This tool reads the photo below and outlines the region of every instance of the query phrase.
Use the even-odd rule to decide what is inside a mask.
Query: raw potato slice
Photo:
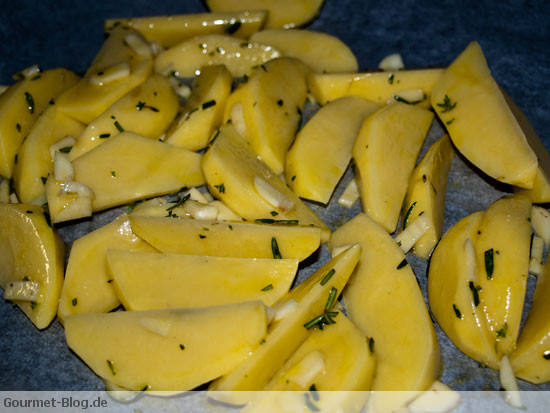
[[[481,290],[479,295],[488,325],[496,341],[496,349],[499,356],[510,354],[515,348],[519,330],[526,289],[530,257],[529,250],[531,230],[530,220],[532,208],[530,199],[516,195],[502,198],[496,201],[488,208],[478,229],[481,232],[474,241],[477,258],[477,264],[480,271],[479,283]]]
[[[29,78],[25,78],[10,86],[0,97],[0,175],[8,179],[12,177],[13,169],[15,162],[15,156],[19,147],[30,131],[35,121],[42,112],[48,107],[49,103],[54,103],[58,95],[75,84],[78,80],[78,76],[65,69],[59,68],[41,72]]]
[[[131,29],[117,28],[111,32],[99,51],[85,75],[76,85],[61,95],[57,101],[61,111],[69,116],[87,124],[96,118],[114,103],[130,91],[145,81],[151,74],[153,67],[152,54],[139,54],[127,45],[126,36],[139,38],[145,47],[150,47],[139,33]],[[130,70],[128,74],[118,79],[100,84],[102,78],[107,78],[109,73],[116,70],[117,64]]]
[[[250,10],[268,10],[268,18],[266,22],[266,28],[290,28],[302,26],[316,17],[324,0],[282,0],[275,2],[267,0],[206,0],[206,4],[210,10],[214,12],[227,11]]]
[[[446,70],[433,89],[431,100],[433,108],[444,123],[455,146],[470,161],[484,172],[498,181],[526,188],[532,188],[538,163],[537,158],[526,139],[525,135],[491,74],[481,48],[477,42],[472,42]]]
[[[306,409],[305,399],[308,398],[320,411],[335,411],[339,408],[348,413],[359,412],[367,399],[375,367],[375,356],[369,349],[368,342],[363,334],[345,315],[340,313],[335,319],[336,324],[328,326],[322,330],[316,329],[310,335],[274,376],[259,397],[243,410],[242,413],[261,412],[280,412],[290,391],[298,393],[300,404]],[[315,355],[320,356],[318,362],[310,366],[308,362]],[[313,384],[316,390],[308,392]],[[309,393],[308,397],[299,392]]]
[[[535,383],[542,383],[550,381],[550,319],[547,314],[550,314],[550,279],[550,260],[547,260],[542,273],[538,278],[534,298],[526,321],[519,337],[516,349],[511,355],[510,359],[515,375],[520,378]]]
[[[368,115],[378,109],[378,105],[355,96],[351,96],[336,100],[321,108],[299,132],[293,145],[287,154],[285,176],[288,184],[299,197],[327,204],[335,188],[345,171],[351,159],[353,146],[363,122]]]
[[[172,308],[187,308],[211,306],[256,300],[272,305],[291,288],[298,266],[298,259],[287,259],[231,258],[187,255],[138,253],[126,251],[110,250],[107,254],[108,267],[114,281],[113,285],[126,310],[142,310]]]
[[[179,309],[144,311],[118,312],[103,314],[81,314],[68,317],[65,321],[65,332],[68,346],[99,376],[127,389],[161,391],[184,391],[189,390],[229,372],[245,360],[250,352],[257,348],[266,331],[266,314],[264,305],[260,302],[247,302],[223,306],[194,309]]]
[[[285,56],[300,59],[310,67],[314,72],[321,73],[334,73],[357,72],[358,68],[357,59],[351,50],[339,39],[333,36],[324,33],[306,30],[291,30],[293,29],[280,30],[274,29],[257,32],[250,37],[250,41],[273,46]]]
[[[125,132],[113,138],[73,161],[75,176],[75,181],[86,185],[92,189],[95,195],[93,202],[93,210],[96,211],[133,202],[137,200],[171,193],[184,187],[194,187],[204,184],[204,178],[200,169],[200,163],[201,155],[144,137],[131,132]]]
[[[444,206],[448,174],[454,154],[454,150],[448,136],[444,136],[432,145],[424,157],[416,167],[410,179],[404,206],[403,229],[417,219],[420,214],[426,214],[429,224],[429,228],[414,245],[413,253],[417,256],[427,259],[442,235],[444,219]]]
[[[153,75],[141,85],[132,90],[112,105],[97,118],[92,121],[78,138],[76,143],[69,154],[69,159],[73,160],[124,131],[131,131],[156,140],[166,130],[176,115],[179,105],[179,100],[168,81],[160,75]]]
[[[252,395],[247,391],[256,391],[264,389],[268,382],[294,352],[306,339],[311,332],[304,325],[318,316],[331,309],[329,296],[334,295],[333,305],[336,301],[336,297],[342,290],[356,265],[362,250],[358,245],[354,245],[345,252],[339,255],[324,265],[316,272],[281,299],[281,301],[295,300],[297,304],[293,311],[281,320],[273,324],[265,338],[265,342],[247,359],[234,370],[213,383],[209,388],[215,392],[211,397],[233,404],[243,404],[249,401]],[[333,274],[326,282],[322,283],[330,270],[334,270]],[[334,321],[338,324],[338,316]]]
[[[360,177],[360,192],[364,211],[390,233],[395,230],[407,188],[416,160],[433,119],[433,112],[403,103],[397,102],[386,106],[369,116],[362,126],[357,139],[353,148],[353,154]]]
[[[45,110],[35,123],[28,136],[19,149],[14,170],[14,187],[21,202],[40,205],[44,204],[45,186],[44,180],[54,171],[54,165],[49,147],[68,136],[78,136],[86,126],[60,112],[55,105]],[[70,151],[72,147],[64,147],[62,153]]]
[[[302,110],[307,94],[306,76],[309,70],[306,66],[297,59],[289,58],[280,58],[267,63],[252,73],[249,80],[233,93],[227,102],[224,120],[234,122],[236,129],[247,141],[259,157],[277,174],[281,174],[284,170],[286,153],[293,141],[302,119]]]
[[[213,131],[221,122],[226,101],[231,91],[232,76],[225,66],[216,65],[201,68],[200,73],[194,80],[192,93],[182,109],[181,114],[177,117],[167,133],[166,143],[189,150],[197,150],[205,148],[212,136]]]
[[[135,233],[157,249],[164,253],[247,258],[273,258],[272,238],[276,240],[280,254],[283,259],[296,258],[302,261],[313,253],[320,245],[321,232],[319,228],[293,225],[275,225],[235,222],[224,222],[184,219],[171,219],[159,217],[148,217],[131,215],[130,220]]]
[[[314,98],[322,105],[341,97],[353,95],[362,97],[383,106],[390,100],[408,91],[416,91],[420,90],[427,96],[416,105],[426,108],[430,107],[430,97],[432,89],[443,73],[444,69],[424,69],[420,70],[404,70],[389,72],[373,72],[350,74],[327,74],[313,73],[308,76],[308,86]]]
[[[109,311],[121,305],[112,286],[112,281],[107,272],[106,254],[109,249],[114,248],[121,250],[152,253],[156,250],[134,234],[127,215],[122,215],[112,222],[78,239],[73,243],[68,261],[64,284],[59,302],[58,316],[61,323],[70,315],[85,313],[101,313]]]
[[[431,258],[428,277],[428,291],[430,308],[440,326],[457,347],[461,351],[473,359],[493,369],[499,369],[499,359],[495,351],[496,338],[491,332],[485,319],[479,298],[483,292],[478,290],[481,269],[477,266],[474,247],[472,241],[475,237],[483,218],[484,212],[479,211],[462,219],[451,228],[443,237],[434,251]]]
[[[330,250],[358,242],[362,247],[362,254],[358,265],[344,293],[344,301],[349,317],[363,333],[374,340],[373,346],[377,362],[372,391],[379,391],[371,395],[368,403],[375,412],[391,412],[402,406],[420,391],[426,390],[440,373],[440,356],[438,342],[423,298],[415,276],[402,251],[384,229],[365,214],[360,214],[334,232],[329,245]]]
[[[222,34],[226,33],[241,38],[247,38],[262,27],[267,17],[267,10],[253,10],[251,11],[236,11],[212,13],[183,14],[179,15],[138,17],[126,18],[116,18],[106,19],[104,23],[104,30],[107,34],[117,27],[126,26],[138,31],[150,42],[155,41],[163,47],[171,47],[185,40],[198,36],[212,34]]]
[[[201,67],[212,65],[225,65],[234,77],[242,76],[250,72],[252,68],[280,56],[279,51],[270,46],[257,43],[250,43],[241,39],[221,34],[212,34],[192,38],[174,46],[160,53],[155,60],[155,72],[165,74],[174,72],[181,77],[191,77],[196,75]]]
[[[216,139],[204,156],[202,162],[202,167],[210,192],[217,198],[221,200],[239,215],[248,220],[262,219],[297,220],[300,225],[313,225],[322,229],[322,241],[328,240],[330,232],[328,228],[282,181],[264,163],[259,160],[231,125],[223,125]],[[277,202],[258,190],[259,181],[278,198]],[[286,207],[292,205],[291,209]]]
[[[32,301],[14,301],[39,330],[47,327],[55,317],[59,297],[63,281],[64,259],[65,253],[64,244],[49,224],[49,218],[45,217],[42,208],[33,205],[19,204],[0,204],[0,283],[5,293],[11,282],[26,282],[39,283],[38,296]]]

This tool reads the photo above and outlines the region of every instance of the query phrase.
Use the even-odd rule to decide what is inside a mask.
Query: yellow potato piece
[[[249,353],[257,348],[266,331],[266,314],[264,305],[260,302],[246,302],[222,306],[193,309],[179,309],[121,312],[102,314],[81,314],[68,317],[65,321],[65,332],[68,346],[100,377],[127,389],[161,391],[184,391],[192,389],[232,370],[247,358]]]
[[[212,65],[225,65],[233,76],[242,76],[250,72],[252,68],[280,56],[279,52],[271,46],[257,43],[250,43],[241,39],[221,34],[213,34],[209,35],[198,36],[178,44],[160,53],[155,60],[155,72],[166,74],[173,72],[182,77],[191,77],[197,74],[201,67]]]
[[[104,23],[104,31],[108,33],[120,26],[127,26],[140,32],[150,42],[157,42],[164,47],[170,47],[190,38],[210,34],[229,34],[241,38],[247,38],[262,27],[267,17],[267,11],[262,10],[243,11],[208,13],[184,14],[179,15],[136,17],[128,18],[114,18],[106,19]]]
[[[307,23],[316,17],[324,0],[280,0],[276,2],[265,0],[206,0],[207,7],[213,12],[247,10],[268,10],[268,17],[266,23],[266,28],[291,28],[301,26]]]
[[[281,299],[281,301],[294,300],[298,303],[293,311],[281,320],[273,324],[265,338],[265,342],[248,358],[234,370],[211,384],[210,389],[216,391],[209,396],[232,404],[243,404],[249,401],[252,395],[246,391],[262,390],[283,364],[306,339],[311,332],[304,325],[323,314],[332,293],[335,297],[340,294],[354,268],[361,253],[361,249],[357,244],[350,248],[324,265],[316,272]],[[333,275],[327,280],[327,272],[334,270]],[[334,321],[338,323],[338,316]]]
[[[379,108],[376,104],[355,96],[351,96],[336,100],[321,108],[299,132],[294,143],[287,154],[285,174],[287,183],[299,197],[327,204],[336,186],[347,168],[352,156],[352,149],[362,124],[366,117]]]
[[[265,30],[252,34],[250,41],[273,46],[285,56],[300,59],[310,67],[314,72],[321,73],[334,73],[357,72],[358,68],[357,59],[349,47],[336,37],[324,33],[306,30],[280,29],[273,29],[271,30]]]
[[[349,74],[329,74],[313,73],[308,76],[308,86],[314,98],[322,105],[343,96],[356,95],[372,101],[380,105],[384,105],[389,101],[395,100],[395,96],[399,96],[407,91],[421,90],[427,96],[416,105],[426,108],[430,108],[430,97],[432,89],[443,73],[443,69],[423,69],[419,70],[404,70],[388,72],[373,72]]]
[[[435,332],[414,273],[406,261],[402,251],[384,229],[365,214],[360,214],[335,231],[328,246],[333,252],[335,248],[357,243],[362,246],[362,254],[358,265],[344,293],[344,301],[349,317],[365,335],[373,338],[377,363],[372,390],[376,391],[368,401],[370,408],[377,412],[387,412],[394,411],[416,395],[416,392],[426,390],[440,373],[440,357],[439,348]]]
[[[429,229],[415,242],[413,253],[417,256],[427,259],[442,235],[444,219],[444,206],[448,174],[454,154],[454,150],[448,136],[444,136],[433,144],[414,170],[409,182],[403,213],[403,229],[416,220],[421,213],[428,217]]]
[[[113,138],[73,161],[75,180],[90,187],[94,191],[93,210],[96,211],[132,202],[137,200],[171,193],[183,187],[192,187],[204,184],[204,180],[200,167],[201,155],[144,137],[131,132],[125,132]]]
[[[520,325],[529,267],[530,253],[529,249],[530,243],[531,227],[530,220],[532,208],[530,200],[524,197],[515,195],[497,200],[488,208],[478,229],[479,233],[474,241],[477,258],[477,265],[480,270],[479,283],[481,290],[479,295],[487,323],[496,341],[496,349],[499,356],[510,354],[515,348]]]
[[[226,105],[224,121],[231,119],[237,130],[247,141],[256,153],[277,175],[284,171],[286,153],[292,142],[300,125],[302,114],[301,109],[304,105],[307,94],[306,76],[309,70],[306,66],[297,59],[289,58],[281,58],[270,61],[254,71],[247,82],[231,95]]]
[[[44,180],[54,171],[54,164],[50,152],[50,146],[63,139],[67,136],[77,137],[84,130],[85,125],[60,112],[56,106],[50,106],[36,121],[27,138],[18,150],[18,159],[14,169],[14,184],[16,192],[21,202],[40,205],[44,203],[45,185]],[[63,150],[71,150],[71,147],[67,147]]]
[[[170,218],[137,216],[132,215],[130,218],[133,230],[136,234],[160,251],[166,253],[228,257],[253,258],[273,258],[272,239],[275,237],[282,259],[296,258],[302,261],[314,252],[320,245],[321,232],[319,228],[293,225],[277,225],[235,222],[223,222],[189,219],[174,219]]]
[[[465,244],[468,239],[474,240],[485,213],[480,211],[472,214],[462,219],[451,228],[443,237],[434,251],[431,258],[428,277],[428,289],[430,308],[440,326],[458,348],[467,355],[480,363],[494,369],[499,369],[499,359],[495,351],[496,338],[489,328],[478,299],[483,292],[475,290],[479,285],[479,278],[482,271],[476,264],[473,244],[469,253]],[[470,263],[468,253],[474,258]]]
[[[410,105],[397,102],[386,106],[369,116],[363,124],[353,148],[353,154],[359,174],[360,180],[359,188],[364,211],[390,233],[395,230],[411,174],[422,145],[430,127],[433,117],[433,112]]]
[[[185,308],[202,307],[256,300],[272,305],[291,288],[298,266],[298,259],[285,259],[233,258],[171,254],[138,253],[129,251],[111,250],[107,253],[107,261],[113,284],[118,296],[128,311],[171,308]]]
[[[510,357],[510,361],[514,372],[519,378],[535,383],[542,383],[550,381],[550,319],[547,314],[550,314],[550,301],[548,298],[550,294],[550,260],[547,260],[542,273],[538,278],[534,298],[527,319],[521,332],[518,340],[517,347]]]
[[[110,223],[77,239],[72,245],[59,304],[58,316],[61,323],[70,315],[85,313],[100,313],[107,312],[119,306],[120,302],[116,295],[112,285],[112,280],[107,271],[106,253],[110,249],[151,253],[156,250],[134,234],[127,215],[122,215]]]
[[[322,239],[326,240],[331,232],[328,228],[264,163],[259,160],[231,125],[223,125],[218,136],[204,156],[202,162],[202,168],[211,193],[223,202],[239,215],[248,220],[260,219],[297,220],[300,225],[313,225],[319,227],[323,231]],[[265,195],[258,193],[257,180],[261,180],[280,196],[281,205],[273,205],[274,201],[265,199]],[[292,208],[287,209],[286,204],[292,204]]]
[[[77,141],[69,154],[69,159],[73,160],[124,131],[131,131],[153,139],[158,139],[171,123],[176,115],[179,105],[179,100],[168,81],[160,75],[153,75],[140,85],[119,99],[97,118],[92,121],[83,132],[77,136]]]
[[[64,256],[64,244],[52,228],[44,214],[42,208],[33,205],[19,204],[0,204],[0,284],[5,291],[11,282],[29,282],[40,283],[36,299],[32,301],[14,301],[39,330],[46,328],[54,318],[57,311],[58,300],[63,282]]]
[[[77,193],[67,192],[63,192],[64,185],[68,182],[64,180],[56,180],[52,173],[48,178],[45,184],[46,198],[52,223],[56,223],[88,217],[92,216],[91,199],[79,196]]]
[[[532,188],[537,168],[537,157],[529,145],[521,128],[491,74],[481,48],[477,42],[472,42],[446,70],[433,89],[431,100],[432,106],[446,127],[453,142],[459,151],[470,161],[484,172],[498,181],[526,188]]]
[[[61,111],[69,116],[87,124],[96,118],[114,103],[130,91],[145,81],[151,74],[153,67],[152,54],[140,55],[127,45],[125,37],[130,35],[142,38],[140,34],[131,29],[117,28],[110,33],[83,78],[73,87],[61,95],[57,102]],[[93,78],[101,79],[114,66],[120,63],[129,65],[129,75],[111,82],[100,85],[92,82]]]
[[[226,101],[231,91],[232,77],[229,71],[223,66],[218,65],[214,66],[207,66],[200,69],[200,73],[194,80],[192,93],[167,133],[165,142],[178,147],[191,150],[197,150],[205,148],[212,136],[213,131],[221,123]]]
[[[65,69],[59,68],[41,72],[29,78],[22,79],[8,88],[5,92],[0,95],[0,175],[8,179],[12,177],[16,154],[25,137],[29,134],[34,123],[41,113],[51,104],[55,104],[55,100],[60,93],[72,86],[78,81],[78,76]]]

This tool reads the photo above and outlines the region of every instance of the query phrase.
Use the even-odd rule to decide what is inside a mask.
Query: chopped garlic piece
[[[75,145],[76,141],[73,136],[67,136],[61,140],[51,145],[49,149],[52,161],[54,160],[55,153],[65,148],[70,148]]]
[[[165,49],[156,41],[152,41],[150,42],[151,50],[152,52],[155,57]]]
[[[340,247],[336,247],[332,249],[331,256],[333,258],[345,251],[349,249],[352,245],[351,244],[349,245],[345,245]]]
[[[477,273],[477,269],[476,254],[474,245],[472,240],[469,237],[464,244],[465,251],[466,261],[467,281],[474,281],[474,282],[478,281]]]
[[[420,216],[407,226],[405,230],[398,234],[395,238],[395,240],[401,248],[404,253],[407,253],[424,233],[430,228],[429,221],[427,214],[421,214]]]
[[[137,54],[141,56],[150,56],[153,52],[151,47],[147,41],[135,32],[131,32],[125,36],[124,40],[129,47]]]
[[[64,153],[59,152],[55,152],[54,159],[54,176],[56,180],[60,180],[71,181],[74,179],[74,169],[72,164]]]
[[[415,104],[420,102],[425,99],[427,96],[422,89],[415,89],[409,90],[401,91],[395,94],[390,98],[388,99],[387,104],[390,104],[399,101],[404,103]]]
[[[169,331],[172,323],[168,320],[154,318],[148,317],[144,317],[139,320],[139,324],[146,329],[155,334],[159,335],[163,337],[167,337]]]
[[[83,195],[79,195],[72,203],[67,206],[60,212],[55,217],[53,221],[54,223],[58,223],[92,216],[92,199],[88,196]]]
[[[531,225],[535,233],[543,239],[546,246],[550,245],[550,213],[545,209],[541,207],[537,206],[533,206],[532,209],[531,221]]]
[[[312,384],[314,380],[325,368],[324,354],[322,352],[315,350],[306,355],[303,359],[292,367],[287,373],[287,379],[290,381],[303,388],[307,388]]]
[[[199,190],[195,188],[191,188],[190,190],[186,191],[183,195],[183,197],[190,195],[190,199],[198,202],[204,204],[208,204],[208,200],[205,197]]]
[[[191,88],[185,84],[180,80],[173,76],[169,76],[169,81],[175,93],[180,97],[184,99],[188,99],[191,94]],[[182,120],[186,120],[185,116],[180,119]]]
[[[185,212],[189,213],[192,217],[196,219],[211,220],[216,220],[218,213],[218,207],[214,205],[210,204],[205,205],[193,200],[188,200],[183,204],[183,208]]]
[[[5,180],[0,181],[0,203],[9,203],[10,199],[9,188],[9,184],[8,180],[4,179]]]
[[[207,203],[210,203],[214,201],[216,199],[207,191],[203,192],[201,192],[201,194],[205,199]]]
[[[127,77],[130,75],[130,67],[128,62],[124,62],[117,64],[99,71],[91,75],[89,79],[90,82],[99,86],[105,85]]]
[[[269,306],[265,306],[267,324],[270,324],[274,319],[276,314],[275,309]]]
[[[11,193],[9,196],[9,203],[14,204],[18,204],[19,202],[19,200],[16,194],[15,193]]]
[[[21,301],[34,301],[37,299],[40,287],[40,283],[31,281],[12,281],[7,284],[4,290],[4,300]]]
[[[41,72],[41,70],[37,64],[36,64],[22,70],[20,73],[21,74],[26,78],[28,78],[32,77],[37,74]]]
[[[218,209],[218,214],[216,218],[217,221],[241,221],[244,219],[235,213],[228,207],[222,202],[218,200],[213,201],[208,204],[212,205],[215,205]]]
[[[274,314],[273,321],[277,321],[281,320],[291,313],[296,308],[297,302],[293,299],[289,299],[291,300],[282,301],[275,304],[272,308],[274,310]]]
[[[105,389],[108,393],[110,397],[117,401],[125,403],[133,401],[141,393],[139,392],[126,389],[116,384],[106,380],[104,380],[105,385]]]
[[[338,200],[338,204],[347,208],[351,208],[355,202],[359,199],[359,191],[356,180],[352,179],[348,184],[345,189],[341,196]]]
[[[230,116],[231,122],[235,129],[242,137],[246,137],[246,126],[244,118],[242,106],[240,103],[237,103],[232,106]]]
[[[500,369],[499,373],[501,385],[505,392],[505,401],[513,407],[518,408],[523,408],[519,389],[512,367],[509,360],[506,355],[501,358],[500,364]]]
[[[254,186],[256,190],[263,199],[272,206],[279,209],[284,212],[288,212],[294,208],[294,202],[288,198],[283,194],[276,189],[263,179],[255,175],[254,180]]]
[[[308,93],[306,97],[307,101],[309,104],[313,105],[317,104],[317,102],[315,98],[312,94]]]
[[[382,59],[377,67],[385,71],[395,71],[400,70],[405,68],[404,63],[400,54],[399,53],[395,53],[387,56]]]
[[[461,399],[460,394],[456,391],[453,390],[446,385],[436,380],[430,387],[429,389],[422,393],[410,403],[408,407],[411,413],[443,413],[452,411],[459,406]]]
[[[544,240],[540,237],[536,235],[534,235],[532,240],[530,261],[529,266],[529,273],[536,275],[540,275],[542,271],[543,257],[544,244]]]
[[[60,193],[62,195],[68,193],[75,193],[81,196],[89,197],[90,199],[94,199],[94,194],[92,189],[86,185],[79,183],[75,181],[68,181],[63,184]]]

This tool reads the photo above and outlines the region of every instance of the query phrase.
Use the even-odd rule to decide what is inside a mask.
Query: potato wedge
[[[416,160],[429,129],[433,118],[433,112],[411,105],[397,102],[386,106],[369,116],[363,124],[353,148],[353,154],[359,174],[360,180],[359,188],[364,211],[389,232],[395,231],[403,201],[405,197],[410,177],[413,171]]]
[[[267,10],[246,10],[244,11],[234,11],[211,13],[184,14],[178,15],[122,18],[114,18],[106,19],[104,23],[104,32],[109,33],[118,26],[126,26],[138,31],[150,42],[156,41],[163,47],[171,47],[188,39],[198,36],[212,34],[229,34],[241,38],[247,38],[262,27],[267,17]]]
[[[459,151],[475,165],[487,174],[498,181],[526,188],[532,188],[538,164],[536,156],[527,141],[525,135],[491,74],[481,48],[477,42],[472,42],[446,70],[433,89],[431,99],[432,106],[446,127],[453,142]]]
[[[144,137],[131,132],[125,132],[113,138],[73,161],[75,181],[86,185],[92,189],[95,195],[92,205],[94,211],[100,210],[132,202],[141,199],[171,193],[183,187],[192,187],[204,184],[204,178],[200,169],[200,163],[201,155]]]
[[[266,307],[260,302],[246,302],[231,305],[193,309],[178,309],[143,311],[117,312],[102,314],[79,314],[68,317],[65,321],[65,332],[68,346],[87,363],[90,368],[101,377],[127,389],[142,391],[186,391],[231,371],[246,359],[249,353],[257,348],[266,331]]]
[[[402,251],[382,227],[365,214],[360,214],[335,231],[329,243],[329,250],[355,243],[362,245],[362,253],[357,267],[344,293],[344,300],[349,317],[365,335],[373,338],[377,363],[372,390],[377,391],[369,399],[368,404],[375,412],[389,412],[394,411],[405,404],[420,391],[426,390],[440,373],[440,356],[438,344],[434,329],[415,276]]]
[[[43,213],[43,209],[34,205],[18,204],[0,204],[0,284],[4,290],[4,299],[10,299],[22,310],[38,329],[45,329],[54,318],[57,311],[57,305],[63,282],[64,258],[64,244],[52,228],[48,217]],[[18,289],[16,283],[21,287],[20,291],[9,291]]]
[[[285,173],[287,183],[299,197],[327,204],[336,186],[343,175],[352,157],[352,149],[362,124],[367,116],[379,108],[376,104],[354,96],[349,96],[334,101],[321,108],[300,131],[287,155]]]
[[[16,153],[25,138],[29,133],[37,118],[50,104],[54,104],[58,95],[75,84],[78,80],[78,76],[65,69],[59,68],[42,72],[29,78],[25,78],[10,86],[0,97],[0,175],[8,179],[12,177]]]
[[[234,258],[170,254],[141,253],[119,250],[108,250],[107,255],[107,263],[115,290],[125,309],[130,311],[171,308],[195,308],[258,300],[267,305],[272,305],[289,290],[294,279],[299,263],[298,259],[286,259]]]
[[[351,50],[338,38],[325,33],[318,32],[307,30],[277,29],[259,31],[255,33],[250,37],[250,41],[272,46],[281,52],[283,56],[296,58],[301,60],[309,66],[314,72],[321,73],[334,73],[357,72],[358,68],[357,59]]]
[[[64,283],[59,301],[58,317],[61,323],[70,315],[86,313],[101,313],[110,311],[119,306],[120,302],[112,286],[113,279],[108,275],[106,256],[108,250],[113,249],[129,251],[153,253],[155,249],[134,234],[127,215],[122,215],[110,223],[77,239],[72,246],[67,266]]]

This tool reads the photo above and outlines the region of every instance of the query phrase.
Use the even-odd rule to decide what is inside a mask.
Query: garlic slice
[[[395,240],[401,248],[404,253],[407,253],[414,245],[418,240],[430,227],[428,218],[426,214],[421,214],[420,216],[407,226],[405,230],[398,234],[395,238]]]
[[[137,54],[141,56],[150,56],[154,53],[149,43],[143,38],[135,32],[131,32],[125,36],[124,40],[129,47]]]
[[[63,153],[59,152],[55,152],[54,157],[54,176],[56,180],[72,181],[74,178],[74,169],[72,165],[67,156]]]
[[[75,181],[68,181],[63,184],[60,193],[62,195],[68,193],[75,193],[81,196],[89,197],[90,199],[94,199],[94,194],[92,189],[86,185],[79,183]]]
[[[33,65],[28,67],[24,69],[20,72],[18,72],[26,78],[29,78],[41,72],[41,70],[37,64],[35,64]]]
[[[168,320],[159,319],[155,318],[148,317],[144,317],[139,320],[139,324],[144,328],[153,333],[159,335],[163,337],[167,337],[169,331],[172,323]]]
[[[395,71],[400,70],[405,68],[404,63],[400,54],[399,53],[395,53],[387,56],[382,59],[377,67],[385,71]]]
[[[9,196],[9,203],[14,204],[18,204],[19,202],[19,200],[16,194],[15,193],[11,193]]]
[[[237,103],[232,106],[230,116],[231,122],[235,129],[242,137],[246,137],[246,126],[244,118],[242,106],[240,103]]]
[[[504,398],[506,402],[513,407],[518,408],[523,408],[519,389],[512,367],[509,360],[506,355],[502,357],[500,364],[500,370],[499,372],[501,385],[505,392],[505,396]]]
[[[359,199],[360,195],[356,180],[353,178],[348,184],[342,194],[338,200],[338,204],[347,208],[351,208],[355,202]]]
[[[235,213],[228,207],[222,202],[218,200],[211,201],[208,205],[215,205],[218,209],[218,213],[216,219],[218,221],[243,221],[243,218]]]
[[[316,350],[311,352],[289,370],[287,374],[287,379],[290,381],[303,388],[308,388],[314,380],[318,374],[320,374],[325,368],[324,354],[321,352]]]
[[[254,176],[254,186],[259,195],[268,203],[275,208],[277,208],[284,212],[288,212],[294,208],[294,202],[288,198],[283,194],[276,189],[263,179],[258,176]]]
[[[529,273],[533,274],[537,276],[542,273],[543,262],[544,240],[540,237],[533,234],[531,249],[529,268]]]
[[[6,286],[4,290],[4,299],[14,301],[26,301],[30,302],[35,301],[38,297],[40,287],[40,283],[31,281],[10,281]]]
[[[466,261],[467,281],[471,281],[478,282],[477,269],[477,265],[475,248],[473,242],[470,238],[467,238],[464,244],[465,251]]]
[[[453,390],[446,385],[436,380],[430,387],[429,389],[422,393],[408,405],[408,407],[411,413],[442,413],[449,412],[458,407],[461,401],[461,397],[459,393]]]
[[[531,225],[535,233],[543,239],[546,247],[550,244],[550,213],[544,208],[537,206],[532,207],[531,221]]]
[[[192,217],[196,219],[211,220],[216,220],[218,213],[218,207],[214,205],[208,204],[202,204],[196,201],[188,200],[182,206],[185,212],[189,213]]]
[[[101,86],[126,78],[130,75],[130,67],[128,62],[124,62],[117,64],[99,71],[95,73],[89,77],[89,81],[94,84]]]
[[[297,303],[294,299],[289,299],[291,300],[282,301],[275,304],[272,308],[275,313],[272,321],[280,321],[295,310]]]

